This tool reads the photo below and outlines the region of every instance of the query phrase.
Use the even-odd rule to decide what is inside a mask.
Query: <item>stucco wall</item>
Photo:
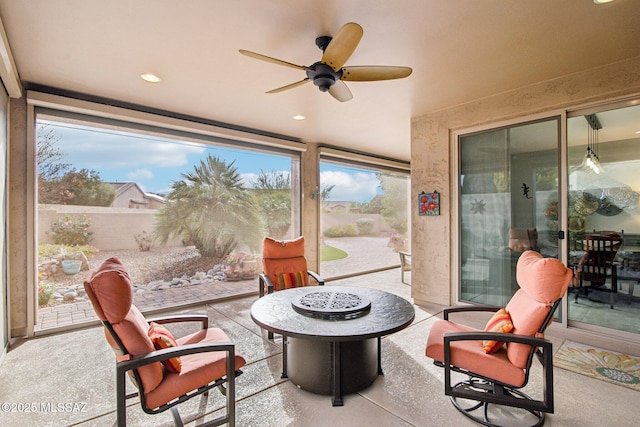
[[[29,268],[30,262],[33,266],[33,260],[28,249],[28,221],[33,221],[33,216],[28,215],[28,208],[29,200],[33,200],[33,187],[28,185],[28,172],[27,115],[26,99],[10,99],[10,126],[8,184],[9,189],[8,200],[8,252],[7,256],[9,271],[9,314],[11,337],[27,335],[28,314],[27,310],[29,297],[26,284],[34,279],[29,273],[34,267]]]
[[[308,269],[314,271],[319,271],[319,214],[320,198],[318,197],[319,185],[319,156],[317,144],[309,143],[306,151],[302,153],[302,158],[300,172],[302,184],[301,193],[301,233],[305,238],[305,254],[308,261]]]
[[[38,243],[53,243],[50,231],[51,225],[55,220],[64,215],[86,215],[91,223],[90,230],[93,234],[90,244],[102,251],[109,250],[139,249],[135,237],[145,231],[150,235],[154,228],[156,210],[150,209],[139,209],[59,205],[49,205],[43,204],[38,206]],[[179,246],[183,243],[177,238],[167,242],[167,246]]]
[[[455,270],[457,263],[455,242],[459,241],[453,226],[457,216],[453,204],[452,195],[455,191],[452,145],[452,135],[455,131],[541,113],[550,113],[640,93],[640,57],[638,57],[519,89],[485,98],[466,104],[412,119],[411,153],[412,247],[412,296],[416,303],[432,303],[447,305],[454,304]],[[416,195],[426,188],[441,191],[441,216],[417,216]]]

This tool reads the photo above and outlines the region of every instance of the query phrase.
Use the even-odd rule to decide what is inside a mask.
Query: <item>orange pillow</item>
[[[514,327],[509,314],[505,308],[502,308],[497,311],[487,323],[485,327],[484,331],[491,332],[508,333],[512,331]],[[483,340],[483,348],[486,354],[490,354],[495,352],[502,346],[503,342],[491,340]]]
[[[154,322],[150,322],[149,336],[156,350],[174,347],[178,344],[168,329]],[[162,361],[164,365],[170,372],[177,373],[181,373],[182,364],[179,356]]]

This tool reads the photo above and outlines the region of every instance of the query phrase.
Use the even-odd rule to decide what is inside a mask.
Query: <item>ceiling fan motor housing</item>
[[[335,83],[338,80],[342,79],[342,69],[335,71],[328,65],[321,62],[316,62],[306,70],[307,77],[323,92],[327,92]]]
[[[413,71],[408,67],[380,66],[370,66],[344,67],[361,40],[363,33],[362,27],[358,23],[350,22],[343,25],[335,36],[321,36],[316,38],[316,46],[323,51],[322,59],[310,66],[299,65],[246,50],[240,49],[240,53],[253,58],[305,71],[307,76],[305,79],[268,91],[267,93],[277,93],[300,86],[311,81],[323,92],[327,92],[341,103],[354,98],[347,85],[342,81],[368,81],[389,80],[407,77]]]

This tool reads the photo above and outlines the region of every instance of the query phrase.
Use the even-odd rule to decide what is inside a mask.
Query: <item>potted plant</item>
[[[226,255],[223,262],[224,266],[223,270],[226,280],[232,281],[253,278],[257,273],[257,259],[253,254],[243,253],[233,253]]]
[[[395,252],[404,251],[408,250],[408,240],[403,234],[399,233],[393,233],[390,238],[389,242],[387,246],[392,247]]]
[[[80,260],[71,259],[67,260],[63,260],[62,263],[62,268],[64,273],[68,275],[74,275],[79,273],[81,269],[82,265],[82,261]]]

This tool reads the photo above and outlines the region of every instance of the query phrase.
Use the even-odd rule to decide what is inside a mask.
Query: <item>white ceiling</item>
[[[106,0],[0,0],[0,14],[23,85],[37,84],[218,121],[244,127],[403,160],[410,160],[410,118],[504,91],[640,55],[640,1],[622,0],[598,6],[591,0],[293,0]],[[364,37],[346,65],[399,65],[413,67],[413,74],[406,79],[378,82],[348,82],[355,99],[342,104],[310,84],[273,95],[264,92],[305,78],[303,71],[249,58],[238,53],[242,48],[304,66],[320,60],[322,53],[315,45],[315,37],[335,34],[345,22],[358,22],[364,29]],[[150,71],[162,77],[162,82],[154,85],[142,81],[139,75]],[[308,117],[300,122],[290,119],[296,113]]]

